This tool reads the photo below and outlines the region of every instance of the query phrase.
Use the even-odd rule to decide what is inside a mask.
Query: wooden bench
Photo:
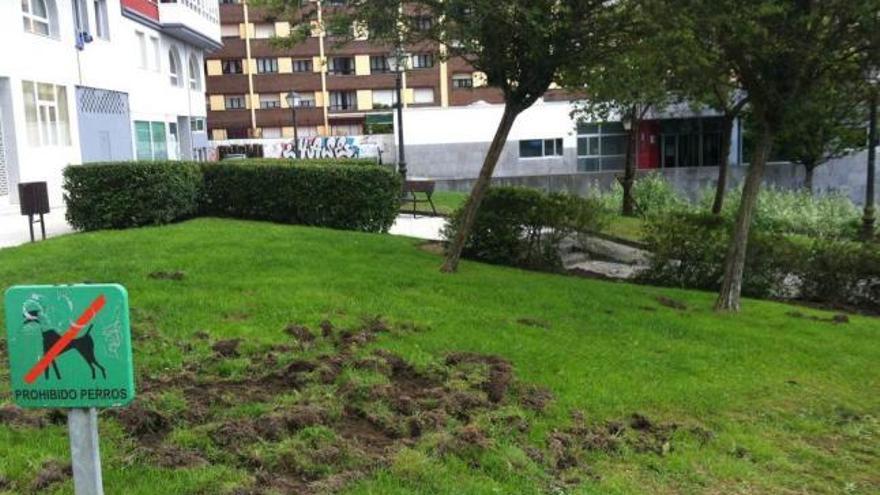
[[[432,199],[436,184],[435,181],[425,180],[409,180],[405,182],[404,191],[404,196],[401,203],[412,203],[412,213],[414,217],[418,214],[417,206],[420,204],[428,203],[431,207],[434,216],[438,215]],[[423,199],[419,197],[419,194],[423,195]]]

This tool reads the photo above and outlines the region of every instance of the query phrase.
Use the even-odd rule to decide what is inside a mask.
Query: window
[[[256,60],[257,70],[258,73],[278,73],[278,60],[275,58],[259,58]]]
[[[189,86],[191,90],[201,90],[201,65],[198,58],[195,54],[191,54],[189,58]]]
[[[454,89],[469,89],[474,87],[473,80],[473,76],[470,74],[454,74],[452,80]]]
[[[26,125],[29,142],[32,146],[70,146],[70,135],[66,88],[62,86],[56,86],[51,84],[22,81]]]
[[[89,33],[88,10],[85,0],[72,0],[72,11],[75,30],[78,40],[81,35],[86,35]]]
[[[260,108],[263,109],[280,108],[281,104],[280,95],[278,94],[262,94],[259,96],[260,104]]]
[[[255,24],[254,38],[259,39],[267,39],[271,38],[275,36],[275,28],[274,24],[269,23],[263,24]]]
[[[330,109],[335,111],[352,110],[356,109],[357,103],[356,92],[352,91],[334,91],[330,93]]]
[[[314,93],[301,93],[297,107],[314,107],[316,102]]]
[[[205,132],[205,119],[201,117],[191,117],[190,122],[191,132]]]
[[[563,156],[563,139],[558,138],[556,139],[550,139],[520,140],[520,158],[533,158]]]
[[[293,72],[313,72],[313,61],[310,59],[299,59],[297,60],[293,60]]]
[[[388,89],[386,90],[374,90],[372,93],[372,100],[374,109],[392,108],[397,103],[396,91]]]
[[[335,75],[350,75],[355,73],[354,68],[354,59],[350,57],[334,57],[329,60],[329,73]]]
[[[171,85],[177,87],[182,86],[183,80],[180,58],[176,48],[172,47],[169,51],[169,80]]]
[[[415,88],[414,91],[414,104],[430,104],[434,103],[434,92],[433,88]]]
[[[34,34],[49,36],[51,33],[50,27],[52,22],[50,8],[52,8],[51,0],[21,0],[22,13],[23,19],[23,26],[25,31]]]
[[[138,41],[140,56],[140,68],[144,69],[148,69],[148,56],[146,36],[143,32],[137,31],[135,32]]]
[[[242,59],[228,59],[222,61],[222,74],[242,74]]]
[[[221,27],[221,37],[226,38],[239,38],[240,36],[239,25],[235,24],[222,24]]]
[[[166,160],[168,157],[167,142],[164,122],[156,122],[134,121],[135,129],[136,155],[138,160]]]
[[[387,56],[370,56],[370,65],[371,73],[375,74],[382,73],[386,73],[390,72],[390,67]]]
[[[234,109],[241,109],[245,108],[244,101],[244,95],[234,95],[232,96],[225,96],[225,107],[227,110]]]
[[[159,72],[161,67],[160,62],[160,46],[158,37],[151,37],[152,53],[152,67],[151,67],[154,71]]]
[[[434,66],[434,58],[433,54],[414,54],[412,57],[412,69],[419,69],[430,68]]]
[[[412,21],[415,29],[421,31],[429,31],[434,25],[432,17],[428,16],[415,16]]]
[[[110,40],[109,29],[109,21],[107,7],[107,0],[94,0],[93,4],[95,13],[95,33],[97,37],[106,40]]]
[[[578,156],[578,171],[622,170],[625,166],[625,159],[628,135],[622,124],[618,123],[588,124],[582,124],[578,126],[577,152]]]

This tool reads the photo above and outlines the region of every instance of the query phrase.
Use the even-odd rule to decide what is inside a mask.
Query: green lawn
[[[123,283],[130,292],[140,395],[130,415],[101,414],[105,491],[125,494],[304,493],[396,494],[531,493],[623,494],[653,493],[760,494],[768,493],[869,494],[880,492],[880,320],[854,316],[845,325],[790,315],[792,311],[828,319],[830,314],[767,302],[747,301],[740,316],[712,313],[712,294],[586,280],[465,262],[457,276],[439,274],[439,258],[411,239],[256,223],[204,219],[168,227],[74,235],[0,252],[0,285],[94,281]],[[0,493],[73,493],[69,480],[40,487],[35,480],[45,461],[68,459],[66,429],[59,424],[34,425],[43,415],[9,420],[6,358],[0,359]],[[508,363],[515,379],[496,403],[486,387]],[[222,356],[211,349],[218,340],[240,338],[238,353]],[[544,410],[530,406],[536,387],[549,389],[554,398]],[[291,324],[307,325],[317,337],[298,341],[284,330]],[[186,276],[179,281],[150,278],[151,272],[181,270]],[[403,357],[414,369],[372,352],[377,347]],[[445,359],[452,351],[498,356]],[[318,325],[326,319],[334,325],[323,338]],[[314,369],[299,373],[297,362],[306,359]],[[421,435],[410,432],[414,420],[425,427]]]

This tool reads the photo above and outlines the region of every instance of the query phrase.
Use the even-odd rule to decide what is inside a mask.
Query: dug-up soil
[[[418,448],[433,456],[463,456],[478,470],[480,452],[493,448],[499,441],[514,442],[545,473],[534,482],[545,484],[548,492],[601,475],[589,469],[586,459],[592,452],[615,452],[625,449],[664,455],[672,449],[673,434],[680,426],[673,424],[656,424],[638,413],[620,421],[591,424],[575,411],[568,427],[551,431],[542,446],[528,442],[531,423],[542,416],[554,399],[550,391],[517,382],[512,364],[500,357],[468,353],[450,353],[437,365],[419,368],[386,350],[368,350],[367,345],[386,332],[417,332],[413,325],[393,329],[376,317],[353,329],[340,329],[325,321],[314,331],[298,324],[279,329],[279,345],[248,354],[241,340],[211,341],[206,331],[198,334],[213,354],[210,360],[215,367],[227,360],[247,360],[248,378],[233,380],[205,372],[205,366],[192,362],[177,374],[139,377],[139,397],[131,407],[102,413],[102,418],[118,422],[131,441],[130,461],[171,469],[184,469],[213,464],[222,464],[247,471],[249,480],[231,492],[237,495],[280,493],[333,493],[391,463],[397,453],[407,447]],[[19,493],[35,493],[69,479],[69,466],[52,461],[26,482],[0,478],[0,485]],[[58,411],[33,412],[2,405],[0,423],[19,429],[38,428],[65,422]],[[168,406],[168,396],[180,398],[177,407]],[[710,432],[695,431],[700,438],[711,439]],[[248,412],[230,413],[245,406]],[[180,441],[181,435],[198,441]]]

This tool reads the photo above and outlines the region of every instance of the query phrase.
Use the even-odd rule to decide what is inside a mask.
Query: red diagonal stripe
[[[44,372],[56,357],[67,348],[71,341],[75,339],[80,330],[91,321],[104,306],[106,302],[106,297],[102,294],[97,297],[69,328],[60,339],[56,342],[36,365],[25,376],[25,383],[32,384],[40,374]]]

